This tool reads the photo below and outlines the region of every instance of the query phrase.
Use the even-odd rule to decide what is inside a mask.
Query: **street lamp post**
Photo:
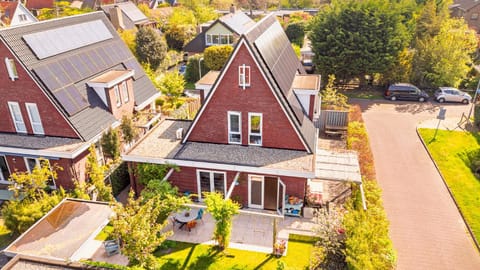
[[[205,58],[201,57],[198,62],[199,74],[199,81],[202,77],[201,70],[201,63],[204,59]]]

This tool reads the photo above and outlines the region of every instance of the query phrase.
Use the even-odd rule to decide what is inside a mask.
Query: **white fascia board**
[[[127,70],[128,72],[108,82],[87,82],[87,85],[93,88],[97,87],[100,88],[100,87],[107,88],[111,88],[116,85],[117,85],[121,82],[129,78],[134,76],[134,70]]]
[[[144,109],[145,107],[149,105],[162,95],[161,92],[158,92],[152,96],[148,99],[142,103],[134,107],[135,112],[136,111],[140,111]]]
[[[163,164],[174,164],[178,166],[192,167],[197,168],[218,170],[227,171],[237,171],[242,172],[263,174],[285,176],[304,178],[315,178],[315,172],[306,172],[282,169],[269,168],[263,167],[256,167],[240,165],[227,164],[206,162],[185,160],[170,159],[158,158],[150,158],[141,156],[127,155],[122,155],[122,160],[124,161],[144,163]]]
[[[303,89],[293,89],[295,93],[295,94],[304,95],[317,95],[319,91],[319,90]]]

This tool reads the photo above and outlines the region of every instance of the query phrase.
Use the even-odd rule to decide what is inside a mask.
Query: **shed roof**
[[[101,228],[107,224],[113,211],[107,203],[70,199],[65,199],[38,221],[4,250],[7,255],[20,254],[65,260],[69,260],[92,235],[99,232]]]

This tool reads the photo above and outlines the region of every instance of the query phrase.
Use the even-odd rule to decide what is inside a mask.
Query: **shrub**
[[[129,174],[128,169],[127,163],[123,162],[120,166],[116,168],[116,170],[111,173],[110,178],[111,183],[112,187],[112,191],[115,197],[116,196],[121,193],[121,191],[127,187],[130,182]]]
[[[199,62],[202,56],[201,55],[197,55],[197,56],[192,57],[188,60],[187,67],[185,75],[185,79],[190,83],[195,83],[200,79],[199,68]],[[210,69],[205,65],[205,61],[201,61],[200,64],[201,71],[201,75],[204,76]]]
[[[135,54],[138,58],[140,62],[149,64],[153,70],[156,70],[163,60],[167,52],[167,46],[164,40],[160,36],[153,28],[149,27],[141,27],[136,35],[135,44],[136,42]]]
[[[475,103],[474,110],[474,121],[475,127],[480,128],[480,105],[476,104]]]
[[[122,130],[122,134],[123,138],[126,143],[131,143],[134,139],[136,135],[136,131],[133,125],[132,120],[131,118],[125,115],[122,118],[122,123],[121,121],[120,129]]]
[[[231,54],[233,50],[233,47],[229,45],[222,45],[218,46],[211,46],[205,49],[204,54],[204,58],[206,66],[211,70],[221,70],[222,68],[225,64]]]
[[[110,158],[114,160],[118,159],[120,155],[120,143],[118,135],[118,131],[115,129],[110,129],[105,133],[103,135],[101,141],[102,148],[105,155]]]
[[[207,206],[207,210],[212,216],[215,220],[216,224],[215,226],[213,238],[216,240],[219,247],[222,250],[228,247],[229,243],[232,226],[232,219],[234,215],[238,214],[239,205],[230,199],[226,200],[223,199],[223,194],[215,192],[213,193],[205,193],[205,203]]]
[[[305,24],[302,20],[298,22],[291,23],[286,27],[285,32],[286,34],[291,43],[293,43],[299,46],[300,47],[302,47],[305,34]]]

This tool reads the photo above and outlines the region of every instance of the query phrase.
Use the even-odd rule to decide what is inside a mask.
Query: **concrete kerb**
[[[476,247],[478,252],[480,253],[480,245],[476,238],[475,237],[471,228],[467,222],[464,215],[461,210],[455,198],[446,181],[437,164],[433,158],[425,142],[418,131],[419,127],[418,125],[416,128],[417,137],[418,136],[423,146],[427,152],[429,157],[434,165],[442,180],[445,186],[454,202],[455,205],[461,216],[463,221],[467,228]]]

